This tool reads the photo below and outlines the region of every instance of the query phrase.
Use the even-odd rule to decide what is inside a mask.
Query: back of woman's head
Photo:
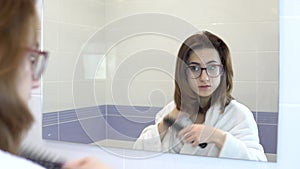
[[[33,119],[25,101],[21,99],[17,89],[18,82],[19,68],[25,60],[26,50],[29,39],[29,32],[36,28],[37,24],[36,21],[35,0],[1,0],[0,3],[0,139],[0,149],[13,153],[17,153],[18,149],[23,133],[28,130],[33,120]]]
[[[218,87],[211,97],[210,105],[214,105],[216,103],[220,103],[223,110],[224,106],[229,103],[232,98],[231,94],[232,88],[232,84],[233,72],[230,53],[229,48],[223,40],[217,36],[207,31],[203,31],[203,32],[193,35],[186,39],[179,50],[177,60],[175,74],[175,90],[174,97],[176,108],[180,110],[184,109],[188,111],[198,111],[199,109],[200,98],[191,88],[188,82],[186,72],[186,68],[188,64],[190,55],[194,50],[203,49],[208,49],[206,48],[214,49],[218,52],[221,62],[223,66],[224,72],[221,76],[221,80]]]

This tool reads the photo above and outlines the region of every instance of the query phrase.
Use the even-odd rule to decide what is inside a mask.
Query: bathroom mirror
[[[279,33],[278,0],[256,0],[189,0],[185,1],[173,0],[160,1],[138,0],[44,0],[42,31],[43,40],[42,45],[44,49],[50,51],[49,63],[43,79],[43,139],[63,141],[130,149],[141,132],[147,126],[154,123],[156,113],[173,100],[175,62],[179,48],[184,40],[191,35],[202,30],[209,30],[222,38],[230,48],[234,70],[233,96],[251,110],[258,126],[260,141],[270,162],[276,162],[278,117]]]

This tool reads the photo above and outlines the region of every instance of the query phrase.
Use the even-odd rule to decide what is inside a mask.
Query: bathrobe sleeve
[[[220,149],[219,157],[245,159],[261,161],[267,161],[263,148],[259,142],[258,132],[257,125],[254,119],[251,111],[245,106],[235,101],[230,101],[232,102],[224,113],[224,115],[221,119],[219,124],[221,129],[226,132],[226,136],[224,144],[221,150]]]
[[[157,114],[155,120],[155,124],[147,127],[143,130],[139,137],[136,141],[133,147],[135,149],[153,151],[163,151],[163,147],[162,144],[158,130],[158,124],[163,118],[163,117],[174,109],[175,105],[174,100],[167,105],[160,111]]]

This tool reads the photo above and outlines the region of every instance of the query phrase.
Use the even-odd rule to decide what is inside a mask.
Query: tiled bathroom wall
[[[163,0],[68,0],[44,0],[43,43],[45,49],[50,51],[49,63],[43,79],[43,114],[44,138],[68,141],[75,141],[89,143],[103,139],[116,139],[118,135],[126,140],[121,126],[115,126],[110,123],[111,130],[104,127],[106,133],[103,137],[99,135],[100,131],[86,134],[85,128],[91,128],[91,124],[103,124],[109,121],[115,121],[119,124],[124,120],[132,124],[139,123],[141,128],[146,124],[154,123],[149,119],[142,119],[144,117],[143,111],[136,111],[137,114],[124,116],[132,111],[130,107],[151,107],[156,108],[148,114],[153,119],[155,112],[172,100],[174,87],[173,83],[176,56],[182,41],[190,35],[204,29],[212,32],[222,37],[227,43],[231,50],[234,69],[234,85],[233,96],[238,100],[248,106],[253,113],[259,125],[261,139],[267,152],[276,153],[277,138],[278,84],[279,31],[278,20],[278,0],[256,0],[247,1],[233,0],[205,0]],[[132,138],[136,137],[137,133],[127,133]],[[119,114],[113,113],[113,107],[117,107]],[[78,111],[82,111],[83,116],[78,117]],[[78,137],[78,131],[82,131],[82,137]]]
[[[253,111],[278,112],[278,4],[277,0],[257,1],[244,1],[232,0],[220,1],[216,0],[210,1],[189,0],[185,2],[177,0],[169,1],[151,1],[145,0],[141,1],[135,0],[130,1],[108,0],[44,0],[44,48],[51,51],[49,64],[44,79],[44,112],[49,112],[96,105],[109,104],[125,104],[145,106],[151,105],[150,100],[154,106],[162,106],[172,99],[173,91],[173,79],[175,58],[182,41],[169,36],[173,34],[159,34],[159,32],[135,32],[126,37],[120,36],[116,44],[110,45],[111,37],[97,38],[98,34],[117,31],[113,30],[103,30],[111,24],[120,22],[133,15],[145,13],[157,13],[163,15],[169,15],[179,20],[183,20],[200,30],[204,29],[209,30],[219,35],[227,42],[231,49],[235,73],[233,95],[239,100],[244,103]],[[94,61],[98,59],[100,51],[106,56],[105,63],[97,63],[104,66],[106,73],[105,77],[89,80],[80,76],[89,71],[96,74],[98,65],[93,66],[94,72],[85,67],[82,62],[93,61],[92,57],[87,57],[86,51],[92,51],[88,54],[95,54]],[[94,98],[90,99],[86,92],[75,93],[74,85],[78,85],[78,90],[85,91],[92,86],[98,92],[93,92]],[[116,90],[123,90],[122,87],[129,91],[127,96],[121,96],[114,94]],[[74,105],[73,98],[82,101],[80,105]],[[145,20],[145,23],[134,23],[147,26],[148,22],[157,22]],[[135,71],[133,75],[126,72],[125,69]],[[168,63],[164,68],[158,62]],[[149,69],[146,70],[135,68],[143,66]],[[96,44],[90,40],[99,40]],[[155,102],[161,96],[165,98]],[[141,58],[142,62],[138,62],[137,58]],[[119,31],[124,28],[114,28]],[[117,38],[116,34],[109,34]],[[168,26],[172,23],[164,23]],[[130,84],[121,85],[126,82]]]

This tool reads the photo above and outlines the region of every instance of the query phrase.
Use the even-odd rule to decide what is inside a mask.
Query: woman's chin
[[[206,98],[210,97],[211,95],[211,93],[205,92],[198,92],[199,97]]]

